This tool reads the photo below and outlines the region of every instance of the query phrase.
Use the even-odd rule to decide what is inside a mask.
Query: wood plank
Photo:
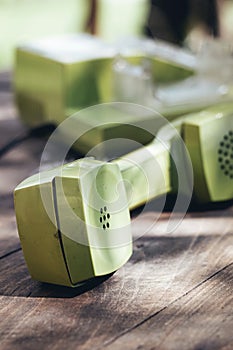
[[[17,232],[16,226],[16,222],[14,214],[9,212],[9,213],[2,215],[0,215],[0,259],[5,256],[11,253],[20,249],[20,244]]]
[[[37,171],[40,163],[40,157],[44,146],[45,140],[36,139],[34,140],[29,140],[11,151],[7,155],[0,159],[0,172],[1,176],[0,187],[0,257],[19,249],[20,245],[16,228],[16,223],[14,209],[14,205],[13,192],[15,187],[24,179]]]
[[[2,95],[0,93],[0,107],[1,105],[0,112],[0,132],[1,136],[0,141],[0,148],[4,146],[9,142],[14,139],[16,138],[14,137],[21,135],[24,131],[25,133],[26,128],[21,122],[19,119],[16,119],[16,116],[14,117],[9,116],[3,107],[1,103],[1,99]],[[7,105],[6,108],[7,110]]]
[[[41,139],[34,139],[32,140],[28,140],[23,143],[19,147],[19,145],[4,156],[0,161],[1,182],[0,183],[0,194],[2,198],[0,205],[2,209],[8,209],[10,204],[11,209],[13,206],[9,203],[13,204],[13,191],[16,186],[24,179],[29,176],[38,171],[40,163],[41,154],[43,150],[45,144],[45,140]],[[11,202],[9,199],[10,196]]]
[[[214,274],[204,282],[202,282],[188,293],[173,302],[163,309],[132,329],[127,330],[124,335],[117,337],[102,348],[113,350],[118,349],[130,350],[128,349],[162,349],[166,350],[179,349],[207,349],[211,350],[220,349],[233,349],[233,315],[232,311],[233,307],[233,297],[232,293],[233,285],[233,263]]]
[[[83,293],[84,289],[70,289],[33,282],[28,275],[21,251],[1,259],[0,274],[0,335],[1,341],[0,348],[23,349],[38,349],[42,348],[59,349],[66,347],[70,349],[84,349],[103,348],[103,344],[107,344],[121,335],[137,326],[192,290],[218,272],[233,262],[233,231],[232,208],[214,213],[216,217],[212,217],[212,213],[190,214],[172,234],[165,234],[166,220],[161,220],[144,235],[135,242],[134,253],[130,261],[110,278],[93,289],[93,285],[87,286],[90,290]],[[147,213],[134,220],[133,232],[137,235],[153,222],[155,213]],[[224,311],[219,317],[219,323],[224,317]],[[121,340],[121,336],[116,342]]]

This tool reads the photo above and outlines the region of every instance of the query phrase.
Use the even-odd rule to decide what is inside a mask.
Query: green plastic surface
[[[194,190],[196,198],[200,201],[208,202],[211,201],[221,201],[233,199],[233,104],[226,104],[213,107],[191,116],[187,118],[183,126],[183,133],[185,142],[191,157],[194,173]]]
[[[192,190],[192,170],[194,174],[194,197],[201,203],[224,201],[229,200],[233,198],[233,107],[232,103],[227,103],[212,107],[197,113],[187,115],[177,119],[173,122],[174,130],[168,125],[163,127],[158,133],[156,138],[147,146],[126,155],[115,161],[119,166],[121,170],[123,178],[126,182],[127,193],[130,209],[134,208],[153,198],[169,192],[177,193],[178,190],[187,196]],[[177,176],[177,168],[179,168],[179,179]]]
[[[115,271],[128,260],[132,252],[132,248],[129,211],[124,187],[119,185],[122,181],[121,174],[116,164],[106,164],[89,159],[85,159],[65,165],[61,168],[35,175],[21,183],[15,190],[15,207],[19,234],[23,251],[31,276],[35,279],[46,282],[71,286],[92,277],[108,274]]]
[[[142,148],[120,158],[113,162],[118,164],[122,174],[125,183],[129,206],[131,210],[145,203],[154,198],[158,197],[171,191],[170,164],[170,160],[169,149],[159,142],[160,141],[155,140],[148,146]]]
[[[77,140],[72,146],[84,155],[88,154],[94,156],[98,159],[112,159],[131,151],[139,146],[147,144],[152,141],[158,130],[163,126],[165,119],[160,117],[157,113],[151,110],[142,108],[128,104],[117,104],[104,105],[96,107],[88,108],[74,115],[71,122],[66,124],[66,126],[59,129],[59,133],[63,141]]]
[[[29,125],[37,125],[46,122],[53,122],[58,124],[65,119],[68,115],[85,107],[104,102],[110,102],[113,97],[113,87],[112,66],[115,58],[120,50],[96,38],[82,34],[81,36],[67,38],[67,47],[65,47],[65,39],[55,39],[50,42],[34,43],[19,47],[16,52],[15,73],[14,81],[16,100],[20,113],[21,118]],[[183,79],[192,74],[192,69],[181,64],[175,57],[171,57],[169,61],[157,56],[150,55],[146,58],[152,62],[153,79],[158,82],[165,82]],[[139,64],[145,55],[140,48],[136,51],[135,47],[127,50],[124,48],[123,58],[134,64]]]

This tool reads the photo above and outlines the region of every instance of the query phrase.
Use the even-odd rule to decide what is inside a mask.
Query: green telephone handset
[[[173,127],[169,125],[163,127],[158,133],[155,139],[147,146],[137,151],[131,153],[115,161],[119,165],[123,178],[133,186],[134,193],[129,202],[130,208],[134,208],[143,203],[147,200],[169,191],[177,191],[177,171],[178,169],[183,182],[181,190],[185,192],[192,184],[192,177],[190,163],[191,159],[194,177],[194,182],[193,195],[200,202],[212,202],[229,200],[233,198],[233,104],[226,104],[208,108],[200,112],[187,115],[176,120],[172,123]],[[140,178],[140,169],[143,169],[144,175],[149,182],[148,187],[151,193],[147,198],[137,184],[138,175]],[[153,168],[151,164],[155,160],[162,170],[163,180],[160,178],[156,185],[152,174]],[[177,135],[176,129],[182,137],[182,139]],[[176,165],[174,167],[174,157]],[[187,156],[186,148],[188,152]]]
[[[101,162],[88,158],[76,161],[59,168],[35,175],[22,182],[15,190],[15,207],[19,234],[24,254],[31,276],[35,279],[46,282],[70,286],[75,286],[80,282],[96,276],[108,274],[116,270],[128,260],[132,252],[132,243],[129,210],[165,193],[178,190],[192,192],[192,172],[190,166],[191,159],[194,175],[194,194],[199,201],[221,201],[233,198],[233,105],[226,105],[213,107],[199,113],[186,116],[174,122],[174,127],[165,126],[158,133],[156,139],[147,146],[133,152],[110,163]]]
[[[34,279],[46,282],[70,286],[74,286],[81,281],[89,279],[96,276],[105,275],[115,271],[128,260],[132,252],[132,242],[130,226],[130,218],[126,195],[119,167],[114,164],[101,162],[87,158],[67,164],[62,167],[34,175],[21,183],[15,190],[15,208],[19,234],[25,258],[30,274]]]

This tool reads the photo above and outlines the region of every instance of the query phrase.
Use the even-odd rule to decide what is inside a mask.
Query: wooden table
[[[17,233],[13,204],[12,191],[19,182],[37,170],[45,140],[33,138],[19,145],[0,159],[0,349],[151,349],[193,349],[197,350],[210,349],[233,349],[233,204],[229,203],[199,212],[189,212],[173,233],[166,233],[166,224],[170,212],[163,213],[156,225],[152,225],[157,213],[152,209],[141,214],[133,213],[133,235],[142,237],[134,241],[134,253],[129,262],[112,276],[97,280],[81,289],[72,289],[40,283],[32,280],[29,275],[24,261]],[[9,89],[9,74],[0,74],[0,147],[24,130],[13,104],[12,94]]]

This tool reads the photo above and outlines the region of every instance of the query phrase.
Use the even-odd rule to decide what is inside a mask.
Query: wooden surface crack
[[[0,256],[0,260],[1,260],[10,256],[13,254],[14,254],[20,251],[21,249],[21,247],[18,248],[13,250],[7,253],[2,256]]]

